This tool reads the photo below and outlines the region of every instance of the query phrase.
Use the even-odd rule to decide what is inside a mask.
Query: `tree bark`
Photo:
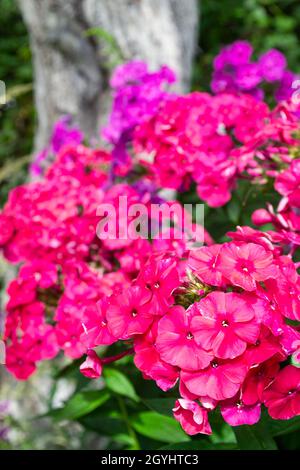
[[[61,115],[69,114],[89,138],[98,136],[101,117],[106,113],[108,97],[106,65],[107,58],[103,55],[104,39],[86,36],[85,32],[90,28],[99,27],[115,38],[122,54],[126,60],[139,59],[147,61],[152,69],[165,63],[174,69],[178,77],[178,89],[183,90],[188,88],[195,45],[198,15],[197,8],[198,0],[19,0],[20,7],[30,33],[35,74],[35,97],[38,119],[35,147],[38,151],[47,144],[53,124]]]

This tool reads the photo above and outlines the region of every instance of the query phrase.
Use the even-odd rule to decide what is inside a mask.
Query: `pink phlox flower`
[[[250,369],[246,377],[242,387],[242,394],[241,392],[242,399],[245,404],[250,406],[254,405],[263,401],[263,395],[264,391],[270,384],[274,379],[280,369],[278,359],[272,358]]]
[[[156,304],[155,310],[160,314],[164,313],[168,307],[172,304],[172,293],[180,284],[176,260],[168,257],[164,258],[152,256],[149,260],[143,267],[137,279],[137,284],[143,286],[151,292],[153,297],[152,299]]]
[[[273,419],[291,419],[292,417],[300,415],[300,369],[292,365],[288,365],[279,371],[271,385],[266,389],[263,395],[264,403],[267,408],[270,415]]]
[[[180,377],[189,391],[200,397],[205,396],[215,400],[222,400],[233,397],[239,390],[244,380],[249,369],[249,368],[243,356],[232,360],[213,360],[209,366],[205,369],[194,372],[190,371],[181,371]]]
[[[222,245],[215,244],[208,247],[202,247],[190,251],[188,262],[188,265],[197,276],[200,280],[207,284],[217,286],[221,286],[224,284],[224,280],[222,274],[220,270],[220,260],[219,256]]]
[[[82,374],[86,377],[91,379],[95,379],[99,378],[102,374],[102,364],[101,360],[98,356],[94,350],[90,350],[87,352],[87,356],[85,360],[81,365],[79,369],[81,373]]]
[[[107,317],[107,310],[109,306],[109,298],[103,298],[96,303],[86,308],[84,312],[84,318],[82,321],[82,330],[83,332],[80,336],[80,341],[88,348],[92,348],[96,346],[113,344],[117,339],[112,333],[109,327]]]
[[[176,420],[179,421],[182,427],[186,433],[190,435],[201,434],[211,434],[212,432],[211,428],[208,421],[208,412],[195,401],[194,401],[181,398],[177,400],[173,409],[173,413]]]
[[[116,338],[125,339],[137,334],[144,334],[152,322],[155,314],[155,308],[152,302],[152,293],[147,289],[139,285],[133,285],[118,295],[112,297],[106,313],[108,322],[109,329]]]
[[[274,262],[272,253],[267,251],[260,245],[252,243],[243,243],[239,244],[231,242],[223,245],[220,255],[220,260],[221,270],[223,274],[231,283],[248,291],[254,291],[257,287],[257,282],[261,282],[271,278],[275,278],[278,277],[278,268]]]
[[[191,325],[193,315],[193,311],[186,311],[182,306],[175,306],[166,313],[158,323],[158,333],[155,345],[157,350],[164,361],[175,366],[188,370],[199,370],[207,367],[213,358],[213,354],[206,351],[196,343]]]
[[[261,403],[257,403],[253,405],[249,405],[245,404],[239,393],[235,398],[234,398],[226,401],[220,404],[220,408],[221,414],[225,421],[231,426],[251,425],[255,424],[259,421],[261,414]]]
[[[193,313],[193,317],[191,321],[191,327],[197,344],[201,345],[205,349],[213,352],[216,357],[223,359],[233,359],[241,355],[245,352],[247,345],[255,343],[259,334],[259,325],[256,320],[254,311],[250,304],[245,301],[242,295],[234,293],[212,292],[198,302],[192,305],[189,309]]]

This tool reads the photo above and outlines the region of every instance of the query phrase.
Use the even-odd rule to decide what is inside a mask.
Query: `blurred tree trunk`
[[[124,58],[128,60],[135,58],[146,60],[152,68],[166,63],[177,72],[179,80],[178,88],[182,90],[188,88],[191,72],[192,60],[196,43],[198,13],[197,8],[198,0],[39,0],[19,0],[19,4],[30,33],[35,73],[35,97],[38,116],[38,128],[36,136],[36,150],[42,149],[48,141],[54,121],[63,114],[69,114],[85,133],[89,137],[97,136],[100,119],[106,113],[108,99],[107,80],[107,63],[109,59],[103,52],[105,48],[105,38],[84,35],[89,28],[98,27],[110,34],[116,41]]]

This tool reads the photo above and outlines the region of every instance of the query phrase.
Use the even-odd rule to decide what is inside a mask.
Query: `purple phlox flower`
[[[78,145],[82,142],[84,137],[83,134],[78,127],[71,127],[71,120],[70,116],[63,116],[54,124],[52,134],[49,145],[37,154],[34,159],[30,167],[30,173],[34,176],[41,176],[44,171],[45,162],[50,158],[52,154],[55,154],[60,151],[63,146],[69,144],[73,144]]]

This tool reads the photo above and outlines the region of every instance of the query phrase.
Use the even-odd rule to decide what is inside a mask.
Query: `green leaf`
[[[150,412],[141,412],[135,417],[131,423],[133,427],[136,431],[142,435],[158,441],[169,443],[176,443],[189,441],[190,439],[184,432],[181,428],[179,424],[176,420],[166,416],[154,412],[148,411]]]
[[[198,441],[194,440],[189,442],[184,442],[173,444],[166,446],[163,447],[159,450],[237,450],[237,446],[235,444],[221,443],[214,444],[209,442],[208,441],[199,439]]]
[[[82,361],[81,357],[80,359],[75,360],[68,364],[60,370],[59,370],[54,374],[54,378],[57,379],[67,377],[78,371],[80,364],[81,366]]]
[[[175,400],[174,398],[155,398],[153,399],[144,399],[142,400],[145,405],[150,409],[161,414],[168,416],[173,417],[173,414],[172,409],[174,408]]]
[[[140,400],[135,391],[134,387],[124,374],[117,370],[112,368],[105,368],[103,376],[104,376],[105,382],[108,388],[112,391],[120,395],[130,398],[138,403]]]
[[[124,59],[121,49],[117,41],[113,35],[112,35],[106,30],[99,27],[92,27],[85,31],[84,36],[89,37],[93,36],[97,37],[102,40],[110,47],[110,51],[116,54],[120,59]]]
[[[223,425],[216,428],[212,426],[212,435],[209,437],[213,445],[222,443],[230,444],[236,444],[236,438],[233,429],[226,423],[223,424]]]
[[[81,418],[80,418],[79,422],[87,429],[95,432],[103,436],[108,436],[113,437],[119,434],[124,434],[128,431],[121,417],[119,416],[113,416],[109,413],[98,410],[102,412],[100,413],[97,411]]]
[[[241,208],[240,209],[240,204],[237,198],[233,196],[230,202],[225,207],[229,220],[235,224],[237,224],[239,220]]]
[[[83,416],[88,414],[103,404],[109,399],[110,395],[105,389],[101,391],[87,391],[78,393],[72,396],[69,401],[65,403],[64,407],[57,409],[52,410],[46,415],[52,417],[57,421],[66,419],[67,420],[75,420]]]
[[[255,425],[246,425],[235,427],[233,429],[236,436],[238,447],[241,450],[276,450],[277,448],[275,441],[272,439],[270,431],[264,423],[260,422]]]
[[[135,442],[132,436],[129,435],[125,433],[119,433],[121,434],[116,434],[113,436],[113,440],[116,442],[117,442],[133,449],[136,443]]]
[[[88,37],[92,36],[96,36],[104,40],[111,45],[117,47],[117,42],[115,38],[106,30],[102,28],[98,27],[93,27],[88,29],[84,32],[84,36]]]
[[[289,420],[274,420],[270,419],[269,423],[268,423],[272,436],[279,436],[291,433],[291,432],[298,431],[300,428],[300,417],[296,417]]]

